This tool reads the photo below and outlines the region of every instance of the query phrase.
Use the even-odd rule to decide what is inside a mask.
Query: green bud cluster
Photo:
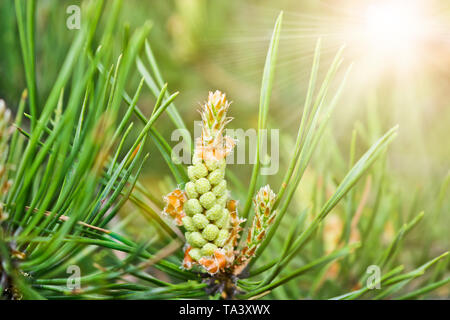
[[[189,251],[189,255],[193,260],[197,261],[204,257],[209,257],[213,255],[216,250],[221,248],[225,245],[230,233],[230,214],[226,206],[229,195],[227,188],[227,184],[224,178],[225,174],[226,163],[225,159],[219,160],[214,159],[205,161],[194,156],[193,165],[188,167],[188,174],[190,181],[185,184],[185,191],[188,199],[184,204],[183,208],[186,216],[182,218],[182,223],[186,231],[185,235],[187,243],[193,248]]]

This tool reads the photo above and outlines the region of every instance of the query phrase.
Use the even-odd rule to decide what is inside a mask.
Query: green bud
[[[205,228],[208,224],[209,222],[205,215],[201,214],[197,214],[192,218],[195,226],[196,227],[199,229],[201,229]]]
[[[217,202],[219,204],[224,207],[226,204],[228,200],[229,196],[229,194],[227,190],[225,193],[218,197]]]
[[[229,227],[229,223],[230,217],[229,212],[226,208],[222,208],[222,214],[220,218],[215,222],[216,226],[217,226],[222,229],[226,229]]]
[[[208,242],[201,236],[200,232],[192,232],[189,237],[189,244],[194,247],[200,248]]]
[[[216,197],[220,197],[222,195],[226,192],[226,188],[227,186],[226,180],[223,180],[213,188],[212,191],[216,196]]]
[[[186,216],[182,218],[183,227],[184,226],[186,230],[192,232],[197,231],[197,228],[195,226],[192,218],[188,216]]]
[[[228,230],[224,229],[220,230],[217,237],[213,243],[219,247],[223,247],[229,236],[229,234]]]
[[[185,187],[185,191],[189,199],[193,199],[198,198],[198,194],[196,190],[195,183],[190,181],[186,183]]]
[[[215,240],[219,232],[219,230],[217,226],[213,224],[208,224],[204,229],[202,233],[202,236],[207,240],[211,241]]]
[[[224,170],[220,169],[217,169],[213,171],[208,175],[208,179],[209,181],[212,185],[216,185],[218,184],[223,180],[224,176]]]
[[[198,248],[193,248],[188,252],[190,253],[188,253],[191,258],[196,261],[200,260],[202,258],[202,254],[200,249]]]
[[[210,209],[206,211],[206,217],[210,220],[216,220],[220,218],[222,213],[222,207],[218,204],[216,204]]]
[[[204,177],[208,174],[208,170],[204,164],[202,163],[197,163],[194,167],[194,172],[193,172],[196,178],[200,178]]]
[[[198,194],[203,194],[207,192],[211,189],[211,185],[207,178],[199,178],[195,183],[195,188]]]
[[[209,159],[205,161],[205,165],[206,165],[209,171],[212,171],[216,169],[219,165],[219,161],[218,161],[215,159]]]
[[[202,206],[206,209],[209,209],[213,207],[215,203],[216,198],[214,194],[212,192],[208,192],[200,196],[199,201]]]
[[[188,176],[191,181],[195,181],[197,178],[195,174],[195,167],[193,166],[188,166],[187,170]]]
[[[203,209],[198,199],[189,199],[184,205],[183,209],[188,216],[194,216],[195,214],[202,213],[203,211]]]
[[[201,251],[201,254],[204,256],[209,256],[213,255],[216,250],[217,250],[217,246],[211,243],[207,243],[202,247]]]

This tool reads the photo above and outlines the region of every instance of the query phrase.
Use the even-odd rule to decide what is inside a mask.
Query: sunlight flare
[[[365,34],[364,38],[371,49],[379,53],[388,54],[400,54],[412,50],[420,42],[426,28],[425,18],[420,13],[419,7],[412,3],[409,5],[401,4],[401,2],[394,2],[393,1],[374,4],[368,6],[365,15]]]

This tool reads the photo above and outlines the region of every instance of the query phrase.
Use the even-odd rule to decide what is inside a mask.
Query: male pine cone
[[[188,174],[190,181],[186,183],[184,192],[178,189],[165,197],[167,205],[164,211],[175,219],[178,225],[184,226],[187,244],[185,252],[184,267],[188,269],[195,264],[200,264],[211,274],[223,270],[234,261],[234,248],[238,236],[240,220],[237,215],[235,201],[229,199],[229,193],[225,179],[226,157],[234,147],[234,141],[229,137],[223,135],[224,127],[231,119],[226,116],[230,104],[223,93],[217,91],[209,94],[208,101],[203,105],[200,111],[202,119],[202,134],[196,141],[194,154],[192,160],[192,165],[188,167]]]

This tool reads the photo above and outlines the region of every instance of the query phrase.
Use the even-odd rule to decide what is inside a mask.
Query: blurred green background
[[[230,128],[257,128],[259,92],[264,61],[274,21],[280,10],[285,12],[275,81],[269,117],[269,128],[281,129],[280,170],[279,175],[264,177],[273,185],[278,186],[290,157],[303,106],[316,40],[322,38],[321,74],[322,79],[338,48],[346,43],[345,64],[354,66],[344,93],[332,118],[332,123],[302,182],[298,194],[298,208],[309,207],[311,189],[321,178],[326,182],[341,180],[348,169],[350,143],[353,130],[356,134],[357,158],[386,130],[396,124],[400,124],[399,135],[388,151],[385,210],[390,212],[390,223],[399,225],[422,210],[426,212],[425,223],[415,229],[404,250],[413,253],[402,258],[423,261],[450,248],[450,195],[448,190],[450,161],[450,4],[447,0],[399,1],[407,13],[412,6],[419,8],[404,19],[400,15],[395,17],[396,24],[382,18],[367,30],[368,20],[372,19],[371,8],[382,1],[351,0],[302,1],[284,0],[275,1],[263,0],[155,0],[149,1],[129,0],[124,2],[116,37],[118,56],[127,33],[127,25],[131,31],[148,20],[154,22],[149,40],[170,92],[180,91],[176,105],[189,129],[193,131],[193,120],[200,120],[196,108],[206,99],[208,91],[218,89],[224,91],[233,102],[230,114],[234,119]],[[39,0],[38,7],[36,44],[39,98],[46,97],[58,72],[76,30],[66,29],[66,8],[70,5],[81,5],[80,1],[61,1]],[[7,0],[0,3],[0,96],[13,111],[25,86],[13,1]],[[168,179],[170,172],[159,153],[151,151],[151,160],[147,163],[143,181],[157,194],[162,196],[174,186]],[[151,93],[145,90],[138,105],[148,116],[155,101]],[[247,185],[251,173],[249,165],[229,166],[241,178],[243,186]],[[156,126],[169,141],[173,126],[165,114]],[[129,92],[133,92],[140,80],[139,72],[135,69],[129,85]],[[373,190],[369,195],[369,203],[375,199]],[[389,237],[389,223],[385,223],[386,233]],[[342,78],[345,67],[337,77]]]

